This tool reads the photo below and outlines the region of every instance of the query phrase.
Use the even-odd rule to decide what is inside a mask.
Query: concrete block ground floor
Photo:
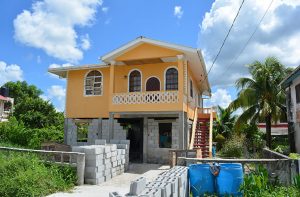
[[[174,149],[187,149],[190,136],[190,130],[192,122],[187,118],[187,114],[183,112],[152,112],[150,113],[110,113],[110,118],[85,119],[75,118],[69,118],[65,119],[65,143],[72,146],[91,145],[95,144],[95,140],[103,139],[108,141],[119,140],[130,140],[129,157],[129,162],[140,163],[157,163],[164,164],[168,163],[169,150]]]

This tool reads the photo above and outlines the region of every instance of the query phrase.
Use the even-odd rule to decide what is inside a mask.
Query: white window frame
[[[104,78],[103,73],[99,70],[90,70],[85,74],[84,81],[84,96],[90,97],[91,96],[102,96],[104,91],[103,88],[103,84]],[[100,78],[100,76],[96,76],[88,77],[87,75],[91,72],[93,71],[97,71],[100,72],[101,76],[101,80],[99,82],[95,82],[96,77],[97,78]],[[91,78],[93,80],[92,83],[91,89],[87,89],[87,87],[86,82],[87,78]],[[95,89],[94,84],[100,84],[100,86],[95,88],[100,88],[101,90],[100,94],[95,95],[94,92],[95,92],[94,87]],[[86,94],[86,90],[92,90],[93,94]]]
[[[138,71],[139,72],[141,76],[140,83],[141,86],[140,91],[137,92],[142,92],[143,91],[142,87],[143,89],[143,82],[142,84],[143,78],[143,76],[141,70],[135,68],[135,69],[130,70],[128,74],[128,78],[127,76],[128,80],[127,82],[128,86],[128,91],[127,89],[128,93],[133,93],[135,92],[130,92],[130,74],[134,71]]]
[[[160,81],[159,77],[155,76],[149,76],[145,81],[145,91],[148,91],[146,89],[147,87],[147,83],[150,78],[154,78],[158,79],[158,80],[160,84],[160,90],[158,91],[161,91],[162,90],[161,85],[162,87],[161,80]]]
[[[177,70],[178,76],[178,87],[179,89],[179,75],[178,68],[175,66],[171,66],[167,67],[164,71],[164,79],[163,90],[166,91],[178,91],[178,88],[177,90],[166,90],[166,74],[169,69],[173,68]]]

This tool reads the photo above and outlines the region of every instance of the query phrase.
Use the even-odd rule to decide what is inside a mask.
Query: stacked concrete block
[[[73,152],[81,152],[85,153],[85,183],[95,185],[109,180],[113,177],[122,174],[125,170],[125,163],[126,153],[125,149],[117,149],[117,144],[106,144],[106,142],[102,140],[95,140],[95,144],[103,144],[101,145],[79,146],[73,146],[72,149]]]
[[[176,166],[171,169],[162,173],[152,182],[146,183],[146,179],[142,177],[136,180],[131,182],[130,188],[130,192],[124,196],[129,197],[189,197],[188,180],[188,168],[186,167]]]
[[[136,180],[131,182],[130,186],[130,190],[129,195],[139,195],[146,187],[146,185],[147,181],[145,177],[141,177]]]
[[[112,144],[116,144],[117,146],[118,151],[120,149],[122,153],[121,155],[125,153],[125,160],[121,162],[125,163],[125,170],[126,172],[129,168],[129,152],[130,144],[130,140],[125,140],[111,139],[110,142]]]

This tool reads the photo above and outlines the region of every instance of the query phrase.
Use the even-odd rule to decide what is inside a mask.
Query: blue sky
[[[60,110],[64,109],[65,81],[57,78],[47,73],[47,68],[68,65],[94,64],[98,62],[98,57],[142,35],[151,38],[189,46],[202,49],[208,68],[227,31],[242,0],[191,0],[187,1],[179,0],[154,0],[150,1],[142,0],[129,0],[125,1],[117,0],[76,0],[72,1],[64,0],[37,0],[33,1],[3,0],[0,5],[0,85],[8,81],[24,80],[39,87],[44,93],[43,98],[48,99]],[[254,37],[238,60],[232,64],[230,64],[254,29],[270,1],[251,0],[246,2],[230,36],[218,60],[209,77],[211,83],[213,87],[213,98],[209,104],[226,106],[234,98],[236,93],[233,83],[239,77],[248,75],[245,66],[256,59],[261,60],[270,55],[275,55],[287,66],[299,66],[300,49],[294,42],[299,43],[300,27],[293,19],[300,16],[300,1],[285,1],[275,0],[266,17]]]

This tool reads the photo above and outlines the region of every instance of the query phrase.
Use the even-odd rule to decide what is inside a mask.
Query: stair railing
[[[196,130],[196,128],[198,117],[198,107],[196,107],[194,111],[194,116],[192,128],[192,134],[190,143],[189,148],[191,150],[192,150],[194,146],[194,142]]]
[[[212,158],[212,146],[213,130],[213,115],[214,111],[213,109],[215,108],[211,107],[210,114],[210,118],[209,133],[209,157]]]

